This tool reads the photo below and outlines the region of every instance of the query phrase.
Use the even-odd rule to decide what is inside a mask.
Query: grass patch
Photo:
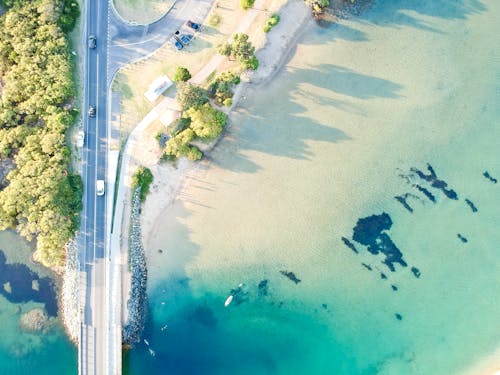
[[[214,13],[211,14],[208,19],[208,25],[212,27],[216,27],[221,23],[222,19],[222,18],[219,14],[214,12]]]
[[[168,11],[173,4],[175,0],[113,0],[116,9],[119,15],[129,22],[133,22],[141,24],[148,24],[157,20]]]

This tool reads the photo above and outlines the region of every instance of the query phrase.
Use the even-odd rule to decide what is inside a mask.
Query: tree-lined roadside
[[[0,158],[13,160],[15,166],[1,183],[0,200],[0,229],[15,228],[29,240],[36,239],[36,259],[48,267],[60,266],[64,260],[64,246],[73,235],[79,224],[79,213],[81,209],[82,182],[80,176],[70,171],[70,150],[65,143],[65,134],[74,121],[77,112],[71,102],[75,94],[68,34],[73,28],[79,15],[78,4],[72,0],[40,0],[31,2],[24,0],[7,0],[2,5],[7,9],[0,19]]]

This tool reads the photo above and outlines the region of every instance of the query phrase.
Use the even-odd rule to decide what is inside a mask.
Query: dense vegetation
[[[234,85],[240,84],[240,78],[237,74],[230,72],[223,72],[218,76],[209,84],[208,91],[208,96],[215,101],[216,104],[230,106],[232,103],[233,92],[232,90]]]
[[[263,31],[266,33],[268,33],[272,28],[278,24],[280,20],[280,16],[277,14],[273,14],[265,23],[263,27]]]
[[[255,55],[255,48],[249,41],[249,35],[242,33],[236,33],[233,37],[231,43],[224,43],[218,47],[219,54],[226,56],[237,61],[241,64],[242,68],[247,69],[255,70],[258,68],[259,64],[258,60]]]
[[[148,168],[144,167],[139,167],[135,172],[132,177],[132,187],[134,191],[140,187],[140,202],[144,202],[146,198],[149,191],[150,186],[153,181],[153,174]]]
[[[215,139],[222,131],[227,119],[227,115],[211,106],[208,102],[208,98],[206,90],[201,87],[182,82],[178,84],[178,90],[176,95],[176,99],[183,108],[183,113],[181,118],[170,126],[171,130],[171,137],[166,144],[163,153],[163,158],[167,160],[174,160],[180,157],[185,156],[194,161],[201,159],[202,155],[201,151],[194,145],[190,143],[195,140],[208,141]]]
[[[7,9],[0,19],[0,157],[13,159],[15,166],[2,183],[3,189],[0,193],[0,229],[15,228],[26,238],[37,240],[37,259],[47,266],[60,265],[64,259],[63,247],[78,227],[81,204],[82,183],[80,177],[69,171],[70,151],[65,142],[65,134],[73,122],[76,114],[70,103],[75,89],[72,77],[72,63],[66,34],[74,27],[79,11],[77,3],[72,0],[6,0],[3,4]]]
[[[311,7],[312,11],[313,11],[313,15],[317,16],[322,14],[324,10],[324,9],[328,7],[330,4],[329,0],[305,0],[306,4]],[[351,0],[351,2],[355,2],[353,1]]]

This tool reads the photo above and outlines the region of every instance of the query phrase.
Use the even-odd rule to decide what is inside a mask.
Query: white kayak
[[[225,307],[230,306],[228,305],[232,302],[233,298],[233,295],[230,295],[226,300],[224,304]]]

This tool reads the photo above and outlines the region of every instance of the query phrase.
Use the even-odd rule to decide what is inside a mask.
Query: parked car
[[[181,50],[183,47],[182,43],[174,36],[173,35],[170,39],[171,44],[177,49],[175,50]]]
[[[88,41],[88,47],[91,49],[95,49],[96,47],[96,36],[92,35],[90,35]]]
[[[193,21],[188,20],[186,23],[188,27],[189,27],[195,30],[199,30],[200,28],[200,24],[192,22]]]
[[[180,38],[181,43],[185,46],[189,44],[193,37],[193,35],[189,34],[183,34]]]
[[[90,106],[88,110],[88,116],[91,117],[95,117],[96,113],[96,107],[94,106]]]

